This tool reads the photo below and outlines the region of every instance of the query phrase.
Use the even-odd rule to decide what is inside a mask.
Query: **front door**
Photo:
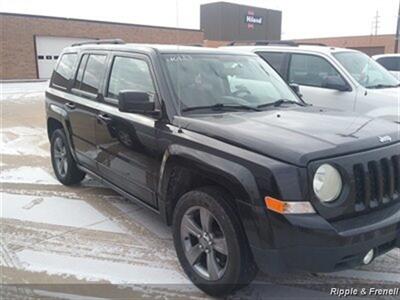
[[[316,55],[293,53],[291,57],[287,77],[289,83],[297,83],[300,87],[300,91],[305,101],[314,105],[347,111],[354,111],[355,107],[356,91],[342,91],[326,88],[324,83],[328,77],[336,77],[340,80],[345,80],[331,63],[324,58]]]
[[[99,169],[103,177],[120,188],[156,208],[156,191],[159,169],[161,164],[162,154],[158,151],[156,119],[150,116],[131,113],[119,113],[117,97],[121,90],[130,90],[147,92],[153,101],[157,101],[155,85],[149,63],[144,57],[121,54],[113,57],[109,75],[109,81],[106,85],[105,100],[99,107],[96,125],[96,142],[99,148],[99,154],[97,158]]]

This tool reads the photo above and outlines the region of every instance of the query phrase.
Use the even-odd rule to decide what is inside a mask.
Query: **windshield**
[[[368,88],[393,87],[398,85],[399,81],[392,76],[388,71],[365,54],[358,52],[339,52],[333,54],[335,57],[353,77],[358,82],[365,87]]]
[[[165,54],[164,58],[174,91],[178,99],[181,103],[181,111],[188,111],[192,108],[196,107],[225,106],[241,108],[250,108],[275,102],[279,100],[292,101],[299,103],[300,101],[293,92],[273,70],[261,59],[255,56],[221,54]]]

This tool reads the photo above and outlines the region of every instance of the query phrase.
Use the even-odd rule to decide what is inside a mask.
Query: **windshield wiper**
[[[256,111],[261,111],[256,107],[238,104],[229,104],[217,103],[217,104],[206,106],[198,106],[183,108],[182,111],[184,112],[196,110],[207,109],[215,110],[216,111],[226,109],[242,109]]]
[[[380,84],[368,86],[365,88],[377,89],[388,88],[392,88],[399,87],[400,85],[400,83],[395,85]]]
[[[295,104],[301,106],[306,106],[301,102],[292,100],[284,99],[280,99],[275,101],[274,102],[262,104],[257,106],[257,108],[267,107],[269,106],[273,106],[277,107],[282,105],[283,104]]]

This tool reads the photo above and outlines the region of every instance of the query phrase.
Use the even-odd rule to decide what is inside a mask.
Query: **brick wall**
[[[148,43],[181,44],[203,44],[203,31],[197,30],[181,29],[124,24],[105,22],[97,22],[81,20],[44,17],[9,14],[0,14],[0,25],[1,29],[0,44],[0,79],[33,79],[37,78],[36,61],[34,38],[35,36],[49,36],[70,37],[107,39],[116,38],[120,38],[127,42]]]
[[[295,41],[302,42],[322,43],[329,46],[349,48],[360,50],[370,54],[393,53],[395,44],[395,35],[389,35],[366,36],[356,36],[340,37],[324,38],[300,39]],[[382,52],[380,53],[374,53],[376,52]]]

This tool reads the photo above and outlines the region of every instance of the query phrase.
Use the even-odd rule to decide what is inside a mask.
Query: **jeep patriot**
[[[128,44],[116,40],[76,44],[65,49],[59,58],[46,93],[47,128],[51,146],[52,165],[59,181],[66,185],[78,184],[87,173],[97,178],[125,197],[143,205],[158,214],[173,230],[173,238],[178,258],[184,271],[194,284],[207,293],[216,296],[226,295],[247,284],[253,279],[258,269],[268,272],[286,272],[300,270],[312,272],[330,272],[369,263],[376,257],[400,245],[400,139],[398,125],[384,120],[311,106],[302,101],[296,94],[269,65],[255,54],[186,46]]]

